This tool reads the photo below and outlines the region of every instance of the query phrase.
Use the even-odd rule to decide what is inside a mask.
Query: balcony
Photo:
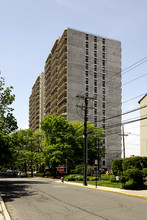
[[[56,114],[57,112],[57,106],[53,106],[55,107],[53,109],[52,107],[50,113],[52,114]]]
[[[58,96],[58,102],[60,102],[63,98],[67,97],[67,90],[63,90]]]
[[[54,90],[55,87],[57,87],[57,80],[58,79],[54,80],[53,84],[52,84],[50,89],[52,90],[50,91]]]
[[[63,83],[66,83],[67,81],[67,74],[65,73],[66,74],[62,76],[60,80],[58,77],[58,87],[61,87]]]
[[[58,94],[60,94],[67,89],[67,82],[66,82],[60,87],[58,87]]]
[[[51,110],[55,108],[56,105],[57,107],[57,101],[59,100],[55,99],[54,99],[52,103],[51,101]]]
[[[66,112],[66,106],[67,108],[66,104],[65,104],[61,106],[58,111],[58,114],[61,114]]]

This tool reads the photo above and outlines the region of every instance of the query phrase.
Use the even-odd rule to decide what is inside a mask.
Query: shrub
[[[102,174],[101,176],[101,180],[110,180],[110,176],[105,174]]]
[[[126,186],[127,181],[131,182],[132,184],[132,188],[136,187],[134,186],[139,186],[143,185],[143,176],[142,171],[136,168],[131,168],[133,169],[129,169],[123,172],[123,176],[121,178],[121,182],[124,183],[122,184]],[[131,185],[129,182],[129,186],[131,187]]]
[[[121,174],[122,172],[122,159],[115,159],[114,161],[113,159],[112,166],[112,171],[115,176],[116,174],[116,176]]]
[[[71,174],[69,175],[64,177],[64,180],[67,181],[83,181],[83,175],[75,174]]]
[[[76,167],[73,171],[72,169],[72,173],[77,174],[81,174],[82,175],[83,174],[84,166],[83,164],[76,165]]]
[[[89,177],[89,181],[96,181],[97,177]]]
[[[144,168],[142,171],[143,177],[147,177],[147,168]]]
[[[92,176],[94,172],[94,168],[92,166],[88,166],[87,169],[87,175]]]
[[[106,171],[106,175],[109,176],[107,175],[112,175],[113,174],[112,171]]]
[[[138,168],[140,171],[142,168],[141,163],[143,162],[143,158],[138,156],[139,157],[132,157],[123,159],[122,164],[123,171],[134,168]]]
[[[42,177],[46,176],[46,173],[35,173],[34,176],[38,177]]]

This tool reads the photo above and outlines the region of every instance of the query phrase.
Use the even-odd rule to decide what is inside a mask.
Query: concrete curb
[[[1,195],[0,198],[0,210],[1,208],[0,216],[0,220],[11,220],[10,216],[3,201]]]
[[[53,182],[64,184],[70,185],[77,186],[85,188],[98,190],[100,191],[104,191],[116,193],[129,196],[140,198],[145,199],[147,199],[147,196],[146,195],[142,195],[133,193],[131,193],[129,189],[128,191],[129,191],[128,193],[127,190],[125,190],[125,192],[121,191],[121,189],[117,188],[113,188],[105,187],[97,186],[97,188],[91,185],[87,186],[85,186],[81,184],[70,182],[63,181],[65,182],[57,181],[56,180]]]

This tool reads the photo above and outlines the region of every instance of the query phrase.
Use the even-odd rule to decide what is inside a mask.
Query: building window
[[[86,48],[88,48],[88,42],[86,42]]]
[[[88,92],[87,93],[86,91],[85,96],[88,97]]]
[[[88,84],[88,78],[86,78],[86,84]]]
[[[88,77],[88,71],[85,71],[85,76]]]
[[[94,73],[94,77],[96,80],[97,76],[97,73],[95,71]]]
[[[103,160],[103,166],[105,166],[105,160]]]
[[[104,65],[102,69],[103,73],[105,73],[105,67]]]
[[[87,62],[85,66],[86,70],[88,70],[88,64]]]
[[[97,51],[94,51],[94,57],[97,57]]]
[[[88,93],[88,85],[86,85],[86,90]]]
[[[94,82],[94,86],[97,86],[97,80],[95,78]]]
[[[102,60],[102,65],[105,66],[105,60]]]
[[[94,58],[94,64],[97,64],[97,58]]]
[[[103,124],[103,128],[105,131],[105,124]]]
[[[88,62],[88,56],[85,57],[85,62]]]
[[[105,53],[102,54],[103,59],[105,59]]]
[[[97,44],[95,42],[94,47],[94,49],[97,50]]]
[[[88,35],[87,33],[85,38],[86,38],[87,41],[88,39]]]
[[[105,102],[102,103],[103,108],[105,108]]]
[[[97,112],[97,108],[94,108],[94,113],[96,116]]]
[[[103,100],[105,103],[105,95],[103,95]]]
[[[103,123],[105,123],[105,117],[103,117]]]
[[[102,74],[102,79],[105,80],[105,74]]]
[[[97,94],[94,94],[94,100],[97,100]]]
[[[102,81],[102,86],[105,87],[105,81]]]
[[[94,116],[94,122],[97,122],[97,116]]]
[[[94,87],[94,93],[97,93],[97,87]]]
[[[88,55],[88,49],[86,49],[86,55]]]
[[[103,37],[102,42],[104,45],[105,43],[105,39]]]
[[[105,110],[103,108],[103,116],[105,116]]]
[[[102,51],[105,52],[105,46],[102,46]]]
[[[97,65],[94,65],[94,71],[97,71]]]
[[[103,94],[105,94],[105,88],[103,88]]]
[[[96,44],[97,40],[97,36],[94,36],[94,41]]]
[[[97,101],[94,101],[94,107],[97,107]]]

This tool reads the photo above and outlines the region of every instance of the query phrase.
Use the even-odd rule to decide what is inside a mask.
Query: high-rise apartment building
[[[40,126],[40,122],[44,115],[44,73],[41,73],[38,77],[34,85],[33,85],[31,94],[29,98],[29,127],[33,129],[33,131],[37,130]]]
[[[141,120],[140,123],[140,156],[147,156],[147,119],[143,119],[145,120]],[[147,114],[147,107],[146,109],[147,103],[147,94],[139,101],[140,107],[140,119],[144,118]]]
[[[103,144],[106,149],[106,154],[102,161],[102,167],[106,167],[110,170],[111,166],[112,160],[121,156],[121,42],[82,32],[68,28],[65,30],[60,38],[56,40],[48,57],[45,63],[45,114],[62,114],[66,115],[68,121],[73,121],[77,120],[84,121],[84,112],[77,106],[85,106],[82,97],[88,97],[94,98],[89,100],[88,121],[92,122],[96,126],[103,127],[106,133],[106,137],[103,141]]]

